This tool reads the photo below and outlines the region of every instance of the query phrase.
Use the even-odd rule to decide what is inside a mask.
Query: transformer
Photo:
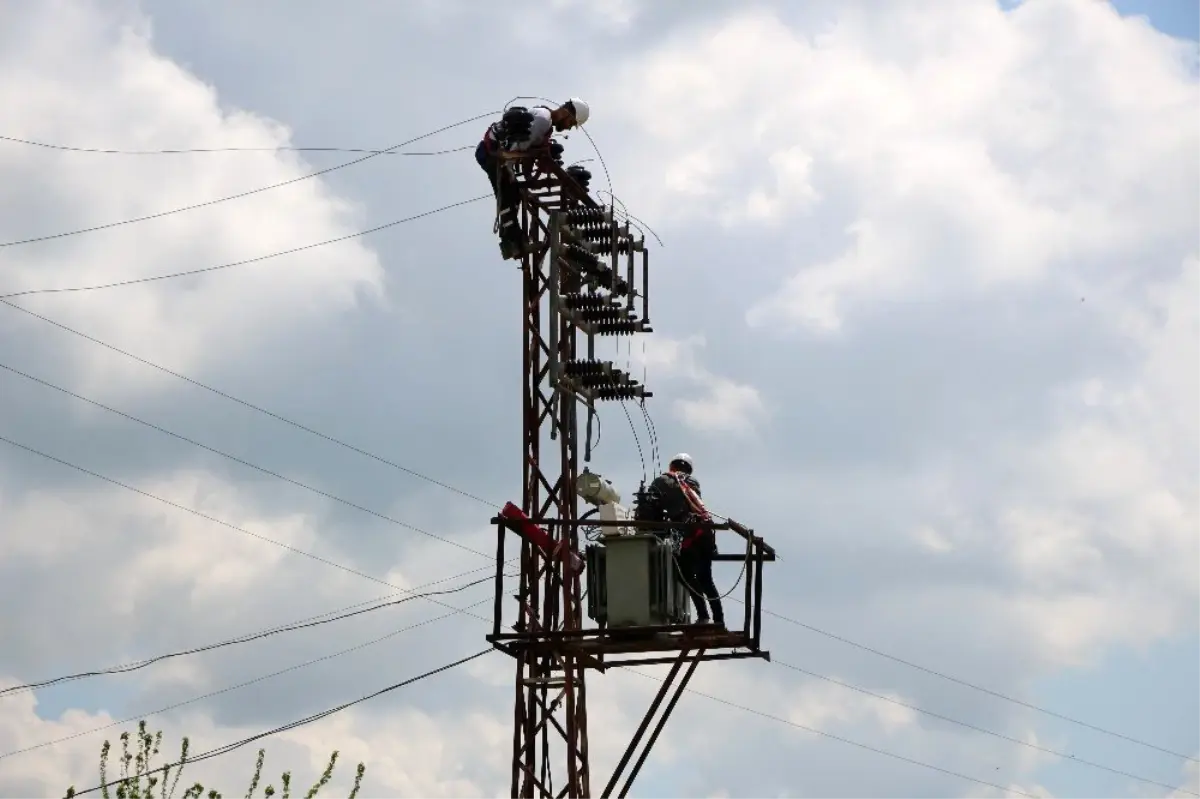
[[[689,623],[691,603],[689,594],[676,566],[675,542],[645,533],[604,535],[598,543],[589,545],[585,551],[587,582],[587,611],[589,618],[610,629],[666,626]]]

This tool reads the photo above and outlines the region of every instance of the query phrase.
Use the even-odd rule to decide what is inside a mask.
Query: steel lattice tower
[[[576,487],[580,466],[579,417],[586,416],[587,448],[596,404],[606,401],[641,400],[652,395],[626,372],[595,358],[596,337],[651,333],[648,316],[648,255],[643,244],[589,196],[585,187],[548,157],[509,159],[503,167],[521,189],[520,223],[528,245],[520,265],[523,284],[522,514],[549,533],[550,542],[542,547],[523,537],[516,620],[503,632],[505,532],[517,528],[510,516],[495,517],[498,537],[494,628],[488,641],[516,659],[511,796],[550,799],[591,796],[585,671],[623,665],[669,663],[675,664],[603,794],[608,796],[685,662],[689,667],[622,790],[624,796],[699,661],[770,655],[758,648],[763,561],[774,560],[774,551],[751,531],[731,521],[715,528],[735,531],[745,540],[745,555],[717,555],[717,559],[745,562],[745,629],[737,632],[705,632],[646,628],[644,637],[615,639],[600,629],[585,629],[581,574],[571,564],[579,549],[579,505]],[[671,657],[610,661],[607,654],[679,652]],[[712,652],[739,647],[748,651]]]

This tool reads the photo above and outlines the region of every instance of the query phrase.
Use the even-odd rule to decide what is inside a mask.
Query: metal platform
[[[580,666],[601,671],[614,667],[675,663],[679,655],[663,656],[658,653],[680,653],[699,650],[693,657],[702,662],[754,658],[770,660],[770,652],[760,649],[762,580],[763,563],[775,560],[775,551],[751,530],[735,522],[707,524],[715,531],[730,531],[742,538],[746,547],[745,553],[716,555],[714,560],[743,563],[742,587],[743,621],[741,629],[695,624],[623,627],[596,626],[567,629],[524,629],[520,620],[503,632],[504,589],[503,582],[507,538],[513,528],[511,521],[497,515],[492,521],[497,527],[496,592],[492,633],[485,638],[497,649],[519,660],[529,655],[550,657],[552,664],[565,656],[576,659]],[[541,518],[529,520],[556,532],[560,540],[579,540],[575,528],[584,524],[594,527],[621,527],[648,530],[663,529],[662,523],[630,521],[575,520],[568,522],[559,519]],[[551,580],[560,577],[549,569],[545,569],[552,575]],[[544,561],[543,569],[553,562]]]

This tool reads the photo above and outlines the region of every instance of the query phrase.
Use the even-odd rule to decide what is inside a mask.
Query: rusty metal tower
[[[496,592],[493,629],[487,640],[516,660],[511,796],[532,798],[591,797],[593,785],[589,762],[586,671],[638,664],[674,664],[602,795],[611,795],[660,708],[663,712],[618,795],[625,796],[699,661],[770,656],[759,647],[763,562],[775,560],[774,551],[748,529],[732,521],[712,527],[737,533],[744,543],[744,554],[717,555],[716,559],[744,563],[744,629],[722,630],[668,626],[615,631],[585,624],[577,481],[580,467],[580,417],[585,417],[588,449],[593,418],[598,403],[643,399],[652,395],[626,372],[595,357],[596,337],[650,333],[648,255],[643,242],[587,194],[586,179],[554,162],[548,155],[509,159],[504,167],[521,190],[520,222],[528,244],[520,266],[523,283],[522,501],[519,515],[512,506],[491,521],[497,526]],[[520,581],[516,596],[506,596],[503,579],[507,539],[515,532],[520,543]],[[624,527],[652,527],[648,522],[621,522]],[[505,625],[505,608],[514,609],[516,618]],[[672,687],[676,691],[664,709],[661,705]],[[582,524],[603,527],[605,523],[590,519]]]

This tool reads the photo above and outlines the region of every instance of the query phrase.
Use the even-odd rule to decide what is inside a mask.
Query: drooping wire
[[[633,421],[632,417],[629,412],[626,400],[622,399],[620,403],[629,424],[637,449],[641,466],[642,478],[643,483],[647,481],[647,465],[640,439]]]
[[[619,206],[618,210],[619,215],[623,217],[644,234],[647,232],[655,239],[661,248],[665,246],[662,240],[654,230],[647,224],[638,218],[629,213],[624,202],[610,191],[598,190],[596,194],[607,194],[614,207]]]
[[[370,153],[354,160],[326,168],[278,183],[221,198],[144,216],[96,226],[10,242],[0,243],[0,248],[17,246],[98,231],[154,219],[187,211],[210,206],[238,199],[307,180],[358,164],[421,140],[460,126],[494,115],[493,111],[454,123],[379,151]]]
[[[1197,758],[1150,743],[1115,731],[1109,730],[987,688],[899,657],[773,611],[763,608],[762,613],[768,615],[822,636],[952,683],[1087,729],[1145,747],[1162,753],[1193,762],[1200,762]]]
[[[320,432],[162,366],[18,305],[1,300],[1,303],[105,348],[211,392],[225,399],[239,404],[398,470],[461,494],[491,507],[497,504],[465,492],[458,488],[438,481],[391,461]],[[901,658],[764,608],[763,613],[856,648],[962,686],[1073,724],[1185,760],[1195,762],[1196,758],[1038,706],[953,676]],[[335,567],[372,581],[403,590],[383,580],[331,562],[324,561]],[[318,560],[323,559],[266,538],[269,542]],[[192,509],[175,505],[189,513],[200,514]],[[255,537],[264,538],[235,527],[234,529]],[[233,527],[222,521],[214,520],[223,525]],[[730,601],[741,602],[735,596]],[[714,511],[713,515],[722,516]]]
[[[280,422],[390,467],[396,470],[438,486],[489,507],[500,507],[503,503],[493,502],[431,477],[331,436],[199,381],[110,344],[29,309],[0,298],[0,303],[85,340],[209,392],[221,398],[235,403]]]
[[[242,152],[321,152],[344,153],[367,153],[375,155],[404,156],[432,156],[448,154],[474,149],[476,145],[472,144],[460,147],[434,151],[415,151],[399,152],[395,150],[378,150],[355,148],[323,147],[296,147],[288,146],[266,147],[233,147],[137,150],[75,147],[48,143],[0,135],[0,140],[25,145],[60,151],[93,154],[107,154],[141,156],[221,153]]]
[[[280,733],[285,732],[328,717],[348,708],[442,673],[496,651],[489,647],[478,652],[384,688],[356,699],[272,729],[213,749],[196,756],[146,771],[142,776],[147,776],[191,763],[200,762],[227,754],[256,741]],[[73,796],[78,796],[102,790],[108,787],[116,787],[133,778],[125,778],[69,794]]]
[[[80,401],[85,402],[126,419],[234,462],[323,497],[368,514],[388,523],[419,533],[488,559],[494,557],[483,552],[421,529],[395,518],[375,511],[351,501],[298,481],[170,430],[114,408],[60,386],[1,363],[0,368]]]
[[[493,598],[489,597],[462,608],[452,608],[450,612],[400,628],[384,635],[357,645],[220,689],[147,712],[140,713],[99,726],[1,754],[0,760],[75,739],[150,716],[155,716],[217,696],[232,692],[285,674],[361,650],[415,629],[461,614],[477,618],[490,624],[490,620],[468,611],[472,608],[492,602]]]
[[[812,672],[772,658],[772,663],[789,669],[914,711],[928,716],[1003,740],[1062,758],[1079,764],[1161,787],[1174,788],[1170,785],[1090,761],[1080,759],[1073,755],[1038,745],[938,714],[850,684]],[[688,687],[684,690],[736,709],[882,755],[948,775],[1025,796],[1031,796],[1016,789],[1006,788],[924,762],[907,758],[886,750],[878,749],[813,728]],[[622,670],[635,675],[662,682],[662,678],[647,674],[629,666],[622,666]],[[1186,789],[1178,789],[1190,795],[1198,795]]]
[[[652,457],[656,468],[660,473],[663,469],[656,426],[646,405],[645,397],[642,397],[640,403],[651,441]],[[646,342],[643,337],[642,344],[643,386],[648,385],[648,362],[646,354]]]
[[[674,561],[677,575],[690,593],[701,596],[710,601],[713,599],[722,600],[729,598],[738,587],[746,574],[751,560],[751,552],[747,546],[746,556],[743,560],[739,574],[728,591],[722,594],[718,594],[714,597],[710,596],[692,584],[687,577],[686,571],[680,563],[677,551],[672,546],[671,555]]]
[[[185,506],[54,456],[0,435],[0,441],[109,483],[212,522],[318,562],[360,577],[401,591],[406,590],[382,579],[330,560],[290,545],[251,531],[189,507]],[[420,530],[424,535],[492,559],[493,557],[432,533]],[[444,604],[435,600],[429,599],[436,604]]]
[[[1167,789],[1178,794],[1186,794],[1190,797],[1200,797],[1200,794],[1180,786],[1174,786],[1136,774],[1109,767],[1103,764],[1085,760],[1079,757],[1028,741],[998,732],[928,710],[886,695],[822,674],[818,674],[772,657],[770,662],[794,672],[841,687],[847,690],[854,691],[882,702],[886,702],[922,715],[979,733],[1039,752],[1090,768],[1097,769],[1132,780]]]
[[[363,236],[469,204],[492,198],[493,194],[487,194],[393,221],[364,230],[325,240],[264,255],[219,265],[159,275],[113,282],[95,285],[27,290],[0,295],[0,300],[31,295],[81,292],[101,290],[191,276],[255,263],[305,251]]]
[[[602,431],[602,426],[600,414],[597,410],[592,409],[592,419],[594,420],[596,429],[594,442],[589,437],[588,444],[588,449],[593,455],[600,444]]]
[[[642,403],[643,407],[643,413],[647,413],[647,420],[653,427],[653,420],[649,419],[648,412],[644,407],[644,403]],[[376,152],[376,154],[385,154],[394,155],[396,154],[391,154],[391,152],[385,151],[373,151],[371,152]],[[1091,727],[1090,725],[1086,725],[1086,723],[1073,720],[1069,720],[1071,721],[1075,721],[1075,723],[1080,723],[1080,725]],[[1160,749],[1160,747],[1157,747],[1152,745],[1144,744],[1145,745],[1153,747],[1153,749]],[[1117,733],[1109,733],[1117,735],[1117,737],[1126,738],[1119,734]],[[1134,740],[1136,744],[1137,743],[1142,743],[1142,741],[1137,741],[1134,739],[1126,739],[1130,740]],[[977,687],[977,690],[984,690],[982,691],[989,692],[985,690],[987,689],[980,689],[976,686],[971,686],[973,687]],[[652,438],[653,436],[656,440],[656,434],[652,432]],[[656,239],[658,239],[658,235],[654,234]],[[628,410],[626,410],[626,416],[628,416]],[[1091,728],[1095,729],[1099,729],[1100,728],[1094,727]],[[1139,778],[1134,776],[1134,780]],[[399,154],[402,155],[410,155],[408,154]],[[1168,750],[1159,750],[1162,751],[1170,751]],[[1049,713],[1049,711],[1045,711],[1045,713]],[[661,240],[659,240],[660,244],[661,246]],[[949,679],[955,679],[953,678],[946,678]],[[636,430],[635,432],[635,438],[636,436]],[[945,675],[941,675],[942,678]],[[1179,753],[1175,753],[1176,756]],[[1058,715],[1056,714],[1050,714],[1053,715]],[[1104,732],[1109,732],[1107,731],[1101,731]],[[630,217],[633,218],[637,218],[635,217]],[[1180,756],[1183,757],[1187,757],[1185,756]],[[1193,759],[1191,758],[1186,758],[1189,759]],[[653,231],[652,229],[652,233],[653,235]],[[1009,697],[1005,697],[1003,698],[1007,698]],[[1059,717],[1063,717],[1065,716],[1061,716]],[[1168,787],[1170,786],[1166,786],[1164,787]],[[1158,783],[1155,784],[1158,785]],[[590,135],[589,138],[590,140]],[[886,656],[888,655],[883,655]],[[900,661],[903,662],[905,661]]]
[[[688,687],[687,691],[715,702],[827,738],[841,742],[855,747],[950,776],[1032,799],[1037,799],[1034,795],[1019,790],[976,778],[902,755],[843,737],[778,716],[743,705]],[[632,674],[648,679],[663,682],[663,678],[648,674],[629,667],[619,667]]]
[[[646,424],[651,446],[651,459],[655,469],[659,472],[663,472],[663,467],[656,429],[646,404],[644,396],[639,403]],[[645,378],[642,383],[645,384]]]
[[[604,171],[608,189],[598,191],[597,194],[608,194],[615,204],[619,203],[621,207],[621,213],[644,233],[648,231],[656,240],[660,247],[664,246],[660,237],[647,225],[636,217],[628,213],[624,205],[613,193],[613,187],[609,170],[601,152],[585,126],[577,127],[588,139]],[[504,105],[505,111],[517,100],[531,99],[554,104],[558,102],[545,97],[535,96],[515,96]],[[590,159],[584,159],[574,163],[582,163]]]
[[[94,677],[123,674],[143,669],[160,662],[179,657],[207,652],[235,645],[247,643],[282,633],[296,631],[344,620],[430,596],[450,595],[495,579],[490,575],[451,589],[425,592],[420,592],[419,588],[458,579],[465,575],[492,567],[484,567],[467,573],[451,576],[419,587],[403,598],[382,603],[371,600],[370,606],[347,612],[325,614],[302,621],[275,627],[209,644],[176,651],[129,663],[55,677],[0,689],[0,698],[8,696]]]
[[[497,505],[451,485],[441,482],[394,462],[306,426],[155,363],[16,304],[0,299],[1,303],[86,340],[239,404],[320,438],[398,470],[440,486],[492,507]],[[1091,730],[1195,763],[1196,758],[1035,705],[912,662],[804,623],[764,608],[764,613],[870,653],[963,686]],[[336,564],[330,564],[373,581],[389,585],[384,581]],[[192,513],[199,513],[193,509],[176,506]],[[267,539],[271,543],[291,549],[295,549]],[[299,553],[309,557],[321,559],[307,553]],[[243,530],[238,531],[261,537]],[[25,449],[22,445],[8,442]]]
[[[610,194],[613,187],[610,174],[602,155],[596,146],[594,141],[584,126],[580,125],[577,129],[581,132],[588,138],[605,173],[606,180]],[[528,99],[537,100],[558,105],[556,101],[545,97],[535,96],[516,96],[509,100],[504,106],[505,110],[516,100]]]

